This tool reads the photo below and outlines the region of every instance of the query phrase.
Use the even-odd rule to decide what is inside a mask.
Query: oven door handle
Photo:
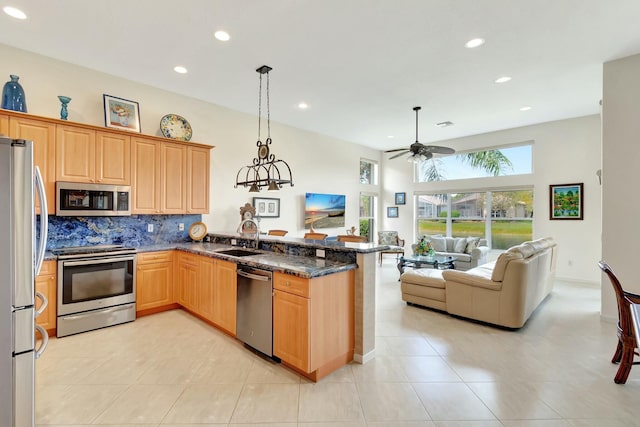
[[[95,258],[73,261],[63,261],[63,267],[90,265],[101,264],[124,261],[130,261],[135,259],[135,256],[126,256],[124,257],[115,257]]]
[[[86,313],[68,316],[61,316],[66,320],[75,320],[94,316],[97,312],[90,312]],[[118,306],[110,308],[101,310],[99,310],[99,314],[105,314],[112,313],[120,311],[128,310],[131,308],[127,306]]]

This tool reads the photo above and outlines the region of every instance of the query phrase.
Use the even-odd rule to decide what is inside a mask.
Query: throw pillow
[[[431,237],[431,243],[433,247],[433,249],[437,252],[446,252],[446,239],[443,237]]]
[[[474,251],[473,250],[477,248],[480,240],[480,238],[470,237],[469,236],[466,240],[466,247],[463,253],[470,254]]]
[[[467,239],[463,237],[464,238],[454,238],[454,248],[453,252],[458,253],[464,253],[467,245]]]

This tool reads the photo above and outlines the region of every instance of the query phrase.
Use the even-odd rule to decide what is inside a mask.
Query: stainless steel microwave
[[[56,182],[56,215],[61,216],[131,216],[130,202],[131,192],[130,186],[110,185],[67,182]]]

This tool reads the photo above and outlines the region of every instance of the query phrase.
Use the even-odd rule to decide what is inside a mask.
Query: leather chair
[[[398,237],[398,231],[378,231],[378,244],[383,245],[387,245],[391,247],[387,250],[379,252],[379,262],[382,266],[382,258],[383,254],[395,254],[397,259],[400,255],[404,255],[404,250],[405,240]]]
[[[269,235],[280,236],[284,236],[289,232],[286,230],[279,230],[273,229],[275,230],[269,230],[267,234]]]
[[[613,381],[618,384],[625,384],[632,366],[640,362],[634,362],[634,356],[639,355],[637,351],[638,347],[638,341],[636,335],[639,327],[638,318],[631,313],[637,309],[640,309],[640,295],[634,294],[624,291],[619,281],[609,266],[605,261],[597,262],[600,268],[608,277],[614,289],[616,297],[619,317],[617,328],[618,341],[616,349],[611,362],[620,365]]]
[[[363,236],[351,235],[338,235],[337,237],[337,241],[346,242],[348,242],[367,243],[367,237]]]
[[[325,240],[328,236],[328,234],[321,233],[317,233],[313,232],[315,233],[305,233],[304,237],[305,239],[316,240]]]

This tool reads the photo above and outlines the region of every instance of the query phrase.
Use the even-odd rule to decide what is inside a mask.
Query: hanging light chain
[[[269,91],[270,93],[269,87],[269,83],[270,81],[269,76],[269,72],[266,73],[267,77],[267,82],[266,91],[267,99],[266,103],[267,109],[267,117],[268,135],[268,139],[270,139],[270,102]]]
[[[260,74],[259,79],[259,104],[258,125],[258,141],[260,141],[261,131],[261,116],[262,96],[262,74]]]

